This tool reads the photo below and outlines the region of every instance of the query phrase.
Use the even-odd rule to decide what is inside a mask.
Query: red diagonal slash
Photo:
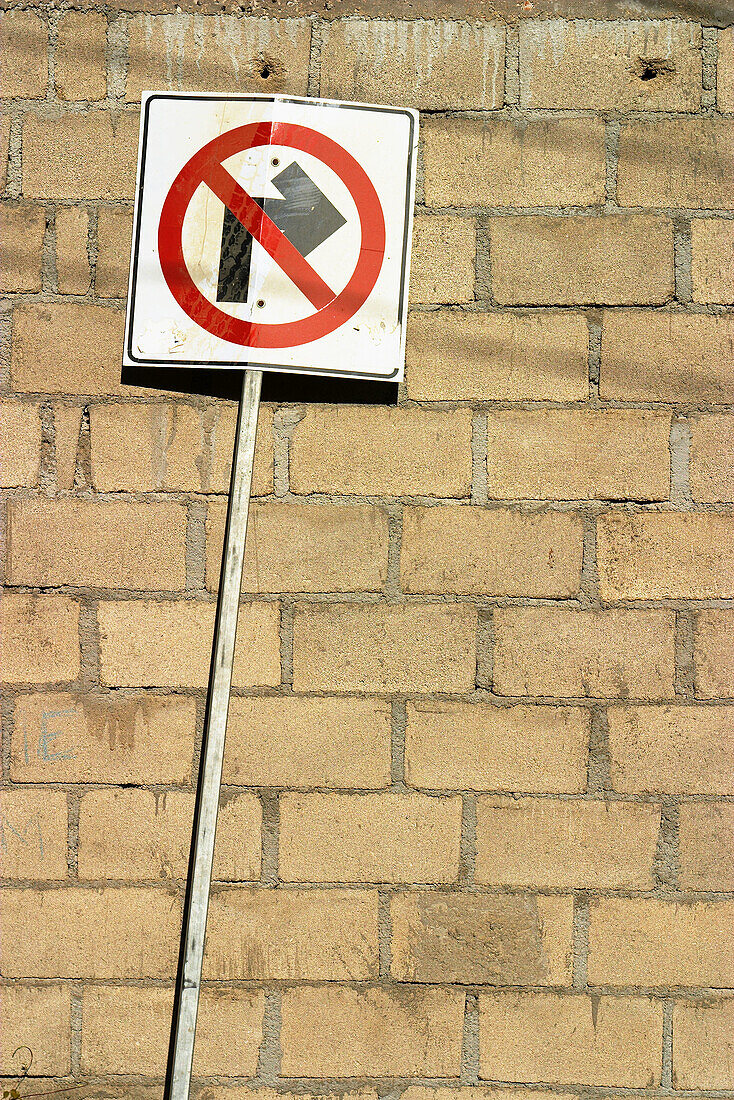
[[[208,166],[204,181],[249,233],[254,237],[317,310],[321,309],[335,299],[336,295],[295,247],[262,209],[219,162],[212,162]]]

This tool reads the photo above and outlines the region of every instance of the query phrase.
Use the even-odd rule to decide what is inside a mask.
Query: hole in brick
[[[671,61],[661,58],[638,58],[633,68],[633,74],[643,81],[648,81],[661,76],[674,74],[675,70]]]
[[[262,61],[260,69],[260,74],[263,79],[267,79],[272,75],[272,70],[270,66],[267,61]]]

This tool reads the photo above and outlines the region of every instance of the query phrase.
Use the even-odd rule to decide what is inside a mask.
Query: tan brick
[[[660,1050],[662,1042],[662,1005],[652,999],[640,997],[594,997],[582,994],[533,993],[493,993],[480,995],[480,1076],[505,1081],[589,1084],[603,1086],[647,1087],[660,1084]]]
[[[576,793],[585,790],[589,728],[588,712],[580,708],[520,705],[498,707],[483,703],[447,701],[408,703],[405,745],[405,763],[406,781],[410,786],[437,789],[505,790]]]
[[[8,168],[10,133],[12,118],[8,113],[0,113],[0,188],[4,190],[6,185]]]
[[[106,49],[107,19],[103,14],[92,11],[82,12],[67,12],[60,22],[54,72],[57,95],[60,99],[69,101],[78,100],[97,101],[106,97],[107,90],[106,67]]]
[[[46,214],[42,206],[25,203],[12,203],[2,202],[0,206],[0,237],[3,242],[2,264],[0,268],[0,293],[40,291],[42,286],[42,253],[46,224]]]
[[[692,295],[694,302],[734,304],[734,222],[726,219],[696,218],[691,223],[692,255]]]
[[[191,15],[178,11],[174,14],[153,16],[144,13],[133,17],[130,26],[129,64],[126,96],[129,101],[139,101],[143,90],[156,89],[198,92],[284,92],[305,94],[307,90],[310,36],[310,22],[302,19],[239,18],[235,15]]]
[[[8,546],[7,577],[10,584],[91,586],[105,588],[152,589],[181,589],[185,586],[186,510],[178,504],[157,503],[153,504],[123,501],[59,500],[30,499],[8,502]]]
[[[580,313],[486,313],[437,310],[409,314],[406,359],[406,381],[408,396],[418,401],[459,400],[541,400],[574,401],[588,396],[588,325]]]
[[[230,1084],[226,1085],[217,1084],[200,1088],[197,1094],[199,1100],[276,1100],[286,1094],[279,1092],[274,1088],[264,1087],[251,1088],[249,1084],[241,1085]],[[300,1093],[296,1094],[303,1100],[367,1100],[378,1100],[377,1088],[355,1088],[344,1092],[310,1093]]]
[[[409,988],[356,990],[344,987],[327,986],[286,990],[283,995],[281,1041],[283,1053],[282,1072],[285,1077],[395,1077],[400,1076],[459,1077],[465,994],[458,990]]]
[[[699,612],[696,622],[694,638],[694,659],[696,695],[701,698],[734,697],[734,649],[731,644],[734,628],[734,614],[731,610],[721,609],[707,609]]]
[[[701,416],[691,423],[690,466],[690,483],[693,500],[717,503],[734,501],[734,416],[728,415]]]
[[[371,505],[347,505],[313,504],[289,500],[269,502],[250,508],[242,587],[242,592],[326,592],[377,591],[383,588],[387,577],[388,553],[388,515],[384,509]],[[212,590],[218,589],[226,509],[224,504],[209,507],[207,522],[206,584]]]
[[[672,223],[666,217],[649,215],[610,214],[597,216],[514,216],[492,218],[490,227],[493,295],[499,303],[544,305],[662,303],[673,297],[674,289]]]
[[[177,401],[144,405],[132,402],[112,405],[96,404],[90,408],[91,466],[93,484],[98,491],[116,491],[123,489],[145,492],[156,490],[206,492],[228,492],[235,434],[236,410],[233,406],[201,409]],[[272,408],[262,408],[258,420],[258,439],[253,477],[253,496],[272,492],[273,481]]]
[[[658,899],[605,898],[591,901],[590,912],[588,975],[590,984],[644,985],[651,987],[684,986],[731,986],[734,980],[734,943],[731,932],[734,921],[734,901],[706,902],[666,901]]]
[[[54,432],[54,451],[56,479],[58,488],[68,490],[73,489],[74,483],[83,409],[79,406],[70,406],[55,404],[53,410]]]
[[[495,608],[493,619],[495,636],[493,680],[495,692],[500,695],[523,696],[670,698],[675,695],[675,616],[673,612],[653,610],[609,609],[600,612],[553,607]]]
[[[673,1004],[673,1088],[690,1089],[728,1090],[734,1087],[734,998],[708,999],[703,1002],[683,1001]]]
[[[414,303],[450,303],[471,301],[474,297],[476,249],[476,226],[473,220],[453,215],[418,215],[414,221],[410,280],[410,301]]]
[[[520,101],[523,106],[555,109],[697,111],[701,103],[701,30],[697,25],[671,20],[620,21],[610,22],[582,20],[521,20],[520,29]]]
[[[70,598],[58,595],[14,593],[6,590],[0,600],[0,612],[2,616],[2,668],[0,681],[4,683],[38,683],[72,681],[78,676],[80,667],[79,604]]]
[[[583,536],[581,519],[569,513],[530,513],[456,505],[406,508],[404,513],[401,558],[401,585],[405,592],[479,594],[539,597],[570,596],[578,592],[580,586]]]
[[[38,405],[22,404],[16,400],[0,400],[0,488],[14,488],[24,486],[37,486],[40,472],[41,444],[41,424]]]
[[[100,676],[102,683],[112,686],[170,686],[202,688],[208,680],[214,624],[215,604],[199,601],[137,601],[101,602],[98,615],[100,626]],[[277,686],[280,682],[279,604],[275,603],[249,603],[241,606],[239,613],[233,679],[234,687]]]
[[[153,783],[188,783],[191,776],[196,710],[194,700],[173,696],[107,694],[102,696],[40,693],[19,697],[15,706],[10,777],[16,782],[52,783],[77,782],[146,784]]]
[[[730,803],[696,803],[683,803],[679,809],[679,883],[682,889],[713,891],[734,890],[734,805]]]
[[[734,349],[734,315],[720,315],[644,312],[624,310],[604,313],[600,378],[600,395],[605,399],[619,400],[710,403],[734,401],[734,373],[730,370]],[[655,348],[654,358],[650,354],[650,348]]]
[[[410,1086],[400,1095],[406,1100],[538,1100],[537,1090],[511,1087],[485,1086],[469,1086],[457,1087],[451,1085],[434,1087]],[[571,1100],[571,1095],[556,1091],[552,1094],[554,1100]]]
[[[37,880],[66,878],[68,873],[67,860],[68,820],[67,795],[61,791],[7,789],[0,792],[0,872],[4,879]]]
[[[393,932],[391,973],[399,981],[507,985],[568,985],[571,978],[573,903],[572,897],[546,897],[532,898],[515,895],[500,896],[432,891],[413,891],[392,896],[391,915]]]
[[[717,99],[719,110],[723,112],[734,112],[734,30],[731,26],[720,30],[718,37],[717,92]]]
[[[321,57],[321,95],[329,98],[412,106],[419,109],[484,110],[501,106],[503,101],[505,32],[502,27],[488,23],[477,23],[417,20],[352,19],[325,24]]]
[[[583,410],[506,410],[489,413],[487,422],[488,444],[488,496],[498,499],[583,499],[666,500],[670,493],[669,414],[628,409]]]
[[[56,242],[56,266],[59,293],[86,294],[90,287],[91,277],[88,255],[89,214],[86,208],[77,206],[70,206],[57,208],[55,220]]]
[[[13,318],[13,344],[10,375],[13,389],[20,392],[83,394],[121,394],[120,369],[124,316],[119,311],[90,304],[64,303],[27,303],[15,307]]]
[[[112,115],[108,110],[89,110],[82,114],[67,113],[52,117],[26,116],[23,125],[23,193],[26,197],[79,200],[84,199],[119,200],[132,198],[135,187],[139,121],[136,113],[123,112]]]
[[[492,206],[527,207],[549,205],[589,206],[604,201],[605,178],[604,129],[600,120],[588,119],[533,120],[497,119],[451,119],[428,119],[422,128],[426,203],[430,206]]]
[[[82,1020],[81,1069],[84,1074],[143,1074],[160,1077],[166,1058],[172,1009],[172,992],[169,988],[119,987],[87,988],[82,991]],[[256,1073],[259,1048],[263,1031],[264,993],[245,989],[223,990],[203,988],[200,997],[193,1067],[194,1075],[252,1076]],[[112,1019],[117,1026],[109,1026]]]
[[[680,513],[667,511],[633,514],[611,513],[599,517],[597,535],[597,555],[601,600],[675,598],[687,599],[724,598],[734,596],[734,516],[699,513]]]
[[[650,805],[598,800],[558,800],[488,796],[480,799],[477,814],[477,881],[491,886],[590,889],[625,888],[653,888],[652,867],[655,856],[660,822],[660,808]]]
[[[376,693],[409,692],[465,692],[473,690],[475,682],[476,609],[464,604],[390,605],[354,604],[303,605],[296,608],[294,627],[293,687],[297,691],[372,692]]]
[[[70,886],[51,890],[4,888],[3,917],[10,927],[23,928],[23,936],[4,937],[2,944],[2,973],[7,977],[112,978],[170,978],[174,975],[181,918],[180,904],[175,894],[161,888],[85,888]]]
[[[224,782],[255,786],[377,788],[389,785],[391,752],[390,707],[388,701],[354,698],[302,698],[292,695],[283,697],[235,697],[231,699],[224,764]]]
[[[69,990],[57,985],[27,986],[14,983],[0,986],[0,1014],[3,1020],[2,1034],[0,1038],[0,1073],[17,1078],[23,1058],[27,1058],[27,1050],[18,1048],[29,1048],[33,1054],[33,1072],[62,1077],[70,1072],[70,1044],[71,1014]]]
[[[734,743],[734,709],[730,707],[706,706],[648,706],[644,707],[612,707],[608,711],[612,786],[615,790],[634,793],[659,792],[674,794],[734,794],[734,771],[731,766],[732,750]]]
[[[455,882],[458,874],[461,821],[461,797],[437,798],[420,794],[387,792],[378,794],[285,794],[281,796],[280,831],[280,876],[285,881],[326,882]]]
[[[4,11],[0,19],[0,55],[3,59],[2,72],[0,76],[0,97],[44,98],[48,82],[48,29],[46,20],[29,11]]]
[[[471,413],[467,410],[442,411],[408,408],[338,406],[326,408],[311,408],[294,429],[291,447],[291,490],[296,493],[320,492],[354,494],[374,494],[469,497],[471,481]]]
[[[734,152],[734,119],[711,118],[663,119],[652,122],[630,122],[622,125],[619,141],[617,194],[620,205],[716,209],[734,209],[734,181],[730,168]]]
[[[98,212],[98,226],[97,231],[98,255],[96,268],[95,289],[97,296],[104,298],[121,298],[126,296],[128,288],[128,278],[131,250],[132,214],[129,210],[101,207]]]
[[[203,977],[215,980],[350,980],[375,979],[378,974],[378,900],[377,891],[278,889],[255,888],[219,888],[212,896],[209,910]]]
[[[78,834],[78,871],[80,879],[99,880],[153,880],[186,878],[194,808],[194,797],[186,791],[155,792],[144,790],[103,789],[86,792],[80,802]],[[259,878],[261,863],[261,803],[253,792],[237,792],[222,798],[218,814],[213,876],[215,880],[246,880]]]

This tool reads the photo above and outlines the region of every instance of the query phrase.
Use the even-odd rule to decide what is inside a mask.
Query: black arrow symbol
[[[272,180],[284,198],[253,198],[301,254],[305,257],[345,224],[346,220],[300,167],[294,161]],[[217,296],[217,301],[239,303],[247,302],[253,237],[231,211],[225,207],[223,222]]]

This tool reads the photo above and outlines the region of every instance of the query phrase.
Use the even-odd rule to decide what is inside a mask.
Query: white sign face
[[[149,92],[143,95],[136,206],[123,363],[134,366],[257,367],[291,372],[398,381],[403,371],[418,122],[415,110],[266,95],[224,96]]]

